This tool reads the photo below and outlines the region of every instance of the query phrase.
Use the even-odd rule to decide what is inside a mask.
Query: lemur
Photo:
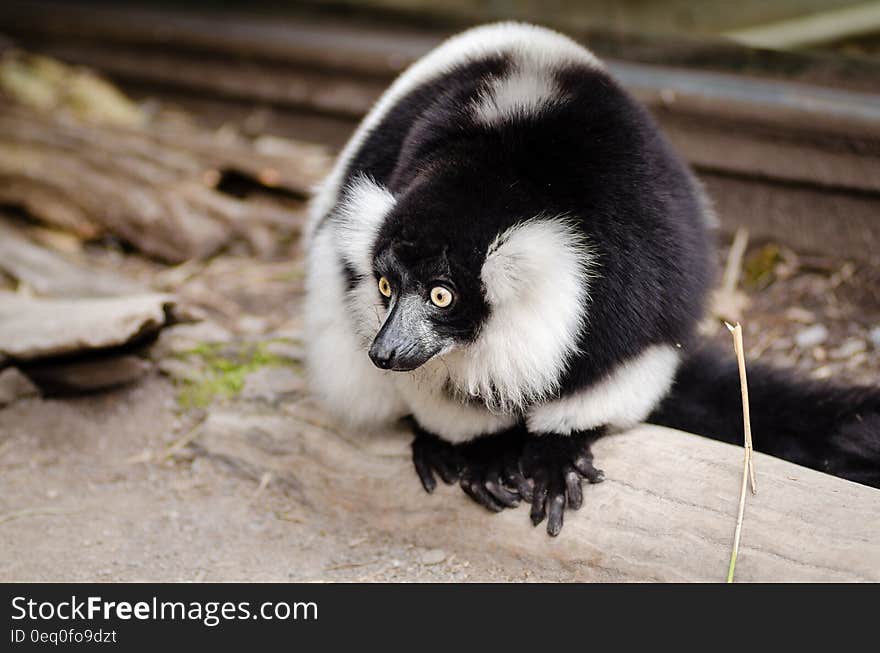
[[[699,182],[666,142],[649,113],[622,89],[591,52],[563,35],[533,25],[505,23],[474,28],[448,40],[407,69],[379,99],[349,141],[314,198],[305,237],[307,256],[305,319],[307,369],[312,390],[323,404],[350,424],[368,428],[408,417],[416,434],[412,446],[415,471],[428,493],[436,487],[435,473],[493,512],[528,501],[535,526],[546,518],[549,535],[559,534],[566,506],[576,510],[582,503],[582,482],[599,483],[604,475],[593,463],[591,444],[598,436],[649,421],[730,442],[742,441],[742,421],[737,364],[701,344],[696,332],[713,279],[715,217]],[[750,366],[751,409],[756,449],[856,481],[880,487],[880,389],[836,387],[793,381],[777,371]]]

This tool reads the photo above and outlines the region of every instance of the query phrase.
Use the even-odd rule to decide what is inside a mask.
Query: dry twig
[[[744,428],[744,455],[743,474],[738,513],[733,546],[728,572],[727,583],[733,582],[736,563],[741,536],[747,486],[750,479],[752,492],[756,494],[756,487],[753,460],[753,449],[750,423],[749,404],[742,331],[742,326],[738,322],[735,326],[725,323],[733,335],[734,347],[738,363],[741,386]]]

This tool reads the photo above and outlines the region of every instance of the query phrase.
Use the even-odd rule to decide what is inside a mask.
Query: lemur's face
[[[392,245],[378,251],[373,262],[377,296],[386,308],[385,319],[369,351],[370,358],[378,368],[409,372],[419,367],[435,356],[463,346],[474,338],[488,310],[480,288],[478,272],[474,274],[467,264],[459,260],[446,249],[430,251],[416,243],[395,241]]]

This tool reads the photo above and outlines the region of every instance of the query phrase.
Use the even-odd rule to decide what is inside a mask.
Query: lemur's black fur
[[[425,490],[433,491],[436,472],[446,482],[459,482],[471,498],[494,512],[528,499],[536,525],[548,515],[548,533],[559,533],[565,506],[581,506],[581,481],[601,482],[603,473],[594,467],[589,444],[604,432],[645,420],[737,443],[743,438],[736,363],[701,347],[694,336],[713,277],[712,216],[699,185],[662,136],[649,114],[584,50],[558,35],[529,26],[501,25],[464,35],[392,88],[338,162],[313,210],[307,316],[311,315],[309,364],[319,396],[356,421],[370,421],[370,401],[384,420],[410,414],[414,428],[413,460]],[[880,486],[880,389],[846,389],[790,381],[778,372],[750,364],[754,446],[759,450],[863,483]],[[443,308],[431,303],[430,292],[440,286],[455,299]],[[534,348],[552,353],[548,360],[517,366]],[[342,387],[362,387],[365,406],[356,406]],[[561,327],[575,306],[579,317],[570,331]],[[528,385],[537,377],[546,381],[543,387]],[[376,288],[387,281],[388,297]]]
[[[795,380],[789,373],[750,363],[748,369],[750,419],[754,437],[754,446],[759,451],[866,485],[880,488],[880,391],[872,387],[844,387],[822,382]],[[736,361],[711,347],[704,347],[691,352],[678,372],[672,391],[647,420],[652,423],[701,434],[733,444],[741,443],[743,436],[742,405],[738,395],[740,380]]]

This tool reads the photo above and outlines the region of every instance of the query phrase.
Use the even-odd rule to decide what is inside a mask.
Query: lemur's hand
[[[415,468],[425,490],[430,493],[436,488],[435,472],[448,484],[459,481],[462,489],[471,499],[492,512],[498,512],[506,508],[517,506],[521,495],[527,499],[531,497],[531,485],[520,472],[519,465],[525,439],[521,430],[509,431],[495,435],[481,437],[463,444],[453,445],[416,426],[412,449]]]
[[[493,512],[499,512],[505,508],[516,507],[524,493],[531,497],[531,486],[520,471],[519,462],[525,441],[525,434],[518,429],[488,436],[484,436],[457,446],[463,462],[460,484],[464,492],[476,502]]]
[[[530,516],[533,524],[537,526],[547,517],[547,533],[552,536],[558,535],[563,525],[563,516],[566,505],[573,510],[579,509],[583,503],[581,483],[584,479],[592,483],[598,483],[604,480],[604,473],[594,467],[592,453],[590,447],[596,436],[592,431],[564,436],[549,434],[528,437],[519,463],[522,471],[534,484],[531,500],[532,505]]]

